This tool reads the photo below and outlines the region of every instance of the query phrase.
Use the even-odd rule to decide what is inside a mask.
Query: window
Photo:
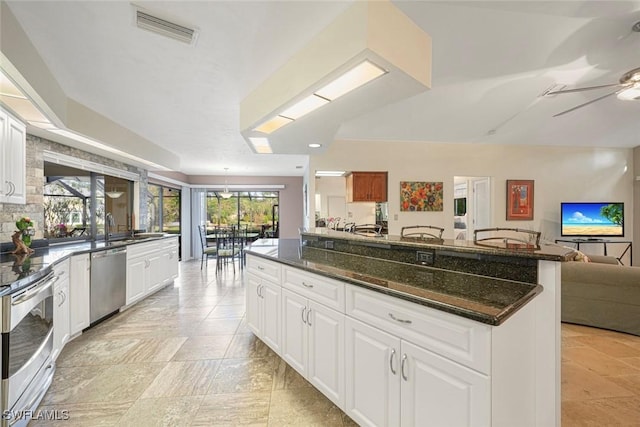
[[[248,231],[259,233],[263,237],[267,231],[277,229],[278,223],[278,216],[277,207],[279,203],[279,193],[270,191],[266,192],[233,192],[233,196],[227,199],[221,198],[218,191],[209,191],[207,194],[207,227],[210,231],[216,226],[228,226],[232,225],[241,226],[246,226]]]
[[[105,217],[108,212],[112,214],[115,225],[112,229],[112,233],[126,233],[131,229],[133,206],[133,182],[128,180],[53,163],[45,162],[44,167],[45,178],[43,203],[44,217],[44,237],[48,239],[96,239],[104,236]]]
[[[148,211],[147,223],[149,232],[162,232],[175,234],[179,234],[181,230],[181,190],[176,189],[154,184],[149,184],[147,193]]]

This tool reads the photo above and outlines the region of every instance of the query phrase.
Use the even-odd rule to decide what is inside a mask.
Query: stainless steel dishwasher
[[[90,299],[90,324],[93,325],[102,319],[117,311],[126,304],[126,247],[120,247],[96,252],[91,255]]]

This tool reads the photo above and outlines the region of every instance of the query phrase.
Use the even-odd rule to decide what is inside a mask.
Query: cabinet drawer
[[[64,261],[57,263],[53,266],[53,270],[54,270],[56,276],[59,276],[58,282],[62,282],[64,280],[69,278],[70,262],[69,258],[64,260]]]
[[[347,285],[346,294],[346,314],[427,349],[485,374],[489,374],[490,368],[491,327],[471,320],[380,293],[351,285]]]
[[[344,287],[344,283],[327,278],[301,270],[284,266],[283,269],[283,287],[290,289],[310,299],[344,313],[345,304]]]
[[[145,255],[153,252],[159,249],[161,249],[160,242],[156,241],[152,241],[154,242],[138,243],[127,245],[127,259],[131,259],[136,257]]]
[[[158,244],[159,248],[164,249],[168,249],[179,246],[178,245],[178,238],[177,237],[173,238],[166,238],[158,241]]]
[[[266,260],[258,257],[252,256],[248,256],[246,265],[247,267],[247,271],[256,275],[262,278],[264,278],[276,283],[280,284],[281,276],[281,265],[278,263]]]

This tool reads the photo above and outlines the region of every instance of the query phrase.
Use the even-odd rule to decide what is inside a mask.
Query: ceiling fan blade
[[[613,83],[615,84],[610,84],[595,86],[579,88],[551,91],[544,93],[543,96],[549,96],[559,94],[570,93],[574,93],[586,91],[603,88],[619,86],[617,87],[627,87],[628,85],[617,83]]]
[[[576,106],[572,108],[556,114],[552,117],[557,117],[568,113],[588,105],[613,95],[617,94],[621,90],[616,90],[616,91],[606,94],[584,103]]]

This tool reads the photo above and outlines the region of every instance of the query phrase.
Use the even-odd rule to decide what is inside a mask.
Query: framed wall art
[[[443,182],[400,182],[400,211],[443,211]]]
[[[507,180],[506,197],[507,195],[506,206],[506,220],[533,220],[534,216],[534,180]]]

